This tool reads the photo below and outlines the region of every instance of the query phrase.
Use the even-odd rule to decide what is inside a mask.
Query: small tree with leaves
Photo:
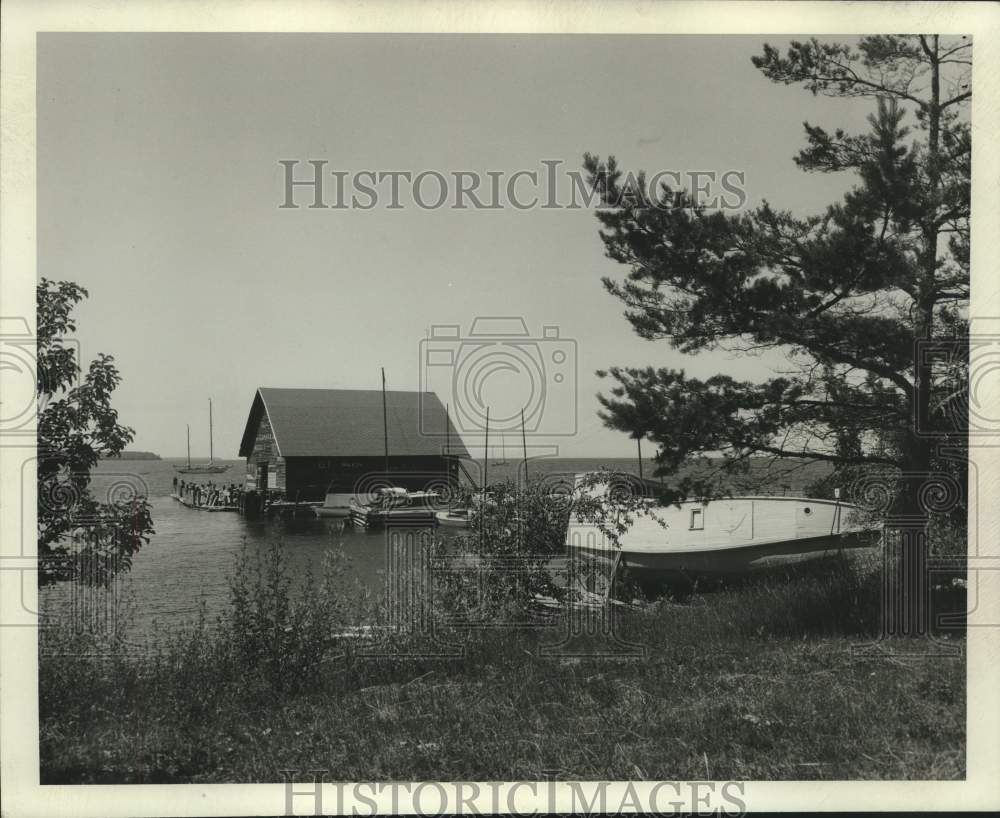
[[[764,456],[786,471],[817,460],[832,464],[841,482],[876,473],[883,477],[895,516],[927,521],[926,484],[942,467],[928,430],[950,433],[952,448],[964,446],[964,430],[947,408],[965,388],[965,358],[942,368],[914,352],[918,341],[967,336],[971,140],[966,108],[971,96],[971,42],[967,37],[865,36],[855,45],[817,41],[793,42],[784,55],[768,44],[752,62],[770,80],[832,97],[873,99],[869,131],[858,136],[805,123],[806,146],[795,159],[805,172],[853,173],[858,184],[822,214],[801,217],[766,203],[741,215],[708,210],[688,194],[663,187],[649,195],[643,174],[623,176],[613,157],[585,156],[585,168],[604,205],[597,213],[607,255],[630,269],[623,282],[605,278],[606,290],[626,304],[626,316],[640,337],[664,340],[684,354],[721,347],[741,354],[773,348],[786,354],[787,369],[761,384],[720,374],[702,381],[670,368],[612,368],[605,374],[616,382],[601,399],[605,424],[631,434],[641,433],[656,443],[660,475],[680,474],[681,467],[712,456],[712,466],[668,484],[673,495],[715,496],[753,460]],[[925,538],[905,537],[898,555],[915,583],[924,582]],[[921,632],[923,613],[911,609],[900,629]],[[923,597],[920,586],[901,590],[911,606]]]
[[[133,439],[133,430],[120,424],[110,399],[121,379],[112,356],[99,354],[82,374],[74,347],[64,341],[75,329],[72,308],[88,295],[85,289],[70,281],[54,282],[42,278],[37,288],[38,498],[38,553],[39,583],[43,585],[69,579],[104,584],[131,565],[131,558],[154,531],[147,497],[96,499],[90,491],[91,474],[100,459],[119,455]]]

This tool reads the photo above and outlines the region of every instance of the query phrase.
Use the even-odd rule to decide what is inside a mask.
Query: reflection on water
[[[248,520],[235,513],[209,513],[188,509],[170,498],[176,461],[157,461],[101,462],[95,474],[91,489],[99,500],[110,494],[122,499],[133,486],[150,497],[155,530],[150,542],[137,553],[123,588],[134,597],[134,637],[151,632],[154,621],[161,628],[196,619],[203,601],[211,621],[228,601],[228,580],[242,544],[245,540],[252,558],[277,540],[284,543],[290,578],[301,582],[308,566],[318,573],[325,551],[342,546],[352,577],[374,589],[382,588],[386,559],[385,533],[357,531],[338,519]],[[532,466],[536,474],[547,471],[553,478],[607,465],[630,470],[634,464],[627,461],[555,460]],[[72,598],[72,590],[64,586],[43,591],[40,603],[45,611],[64,610]],[[229,473],[212,476],[216,483],[240,482],[245,467],[242,461],[233,461]],[[513,462],[505,467],[490,466],[491,481],[514,477],[519,464]]]
[[[341,546],[349,560],[349,571],[361,581],[370,585],[378,583],[385,564],[385,538],[382,532],[359,532],[337,520],[306,519],[265,521],[247,520],[235,513],[206,513],[187,509],[168,497],[151,498],[156,532],[150,543],[139,552],[123,588],[134,595],[134,627],[137,632],[151,631],[154,621],[162,627],[196,619],[203,601],[211,621],[228,601],[228,580],[243,542],[247,543],[251,559],[275,542],[284,543],[289,576],[294,580],[304,578],[308,567],[318,573],[325,551]],[[49,604],[66,597],[66,588],[45,592],[54,599]]]

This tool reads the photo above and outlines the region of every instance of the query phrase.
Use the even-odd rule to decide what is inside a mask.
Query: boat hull
[[[745,545],[699,552],[635,551],[625,548],[621,550],[620,565],[641,579],[656,581],[678,581],[699,578],[730,578],[787,567],[817,559],[827,558],[847,550],[870,548],[876,544],[872,535],[867,531],[779,542]],[[616,556],[605,549],[580,548],[581,552],[604,557]]]
[[[450,512],[437,512],[436,519],[438,525],[445,528],[464,529],[469,528],[471,522],[468,514],[462,515],[456,515]]]
[[[175,471],[182,474],[219,474],[224,473],[229,470],[230,466],[203,466],[181,467],[175,467]]]
[[[353,524],[358,527],[368,529],[383,527],[390,524],[395,525],[420,526],[434,526],[437,522],[436,514],[433,509],[417,509],[367,510],[351,509],[350,518]]]
[[[341,507],[333,507],[322,506],[318,507],[314,507],[314,511],[317,517],[324,518],[332,518],[343,519],[351,516],[351,509],[349,506]]]
[[[353,507],[362,506],[371,502],[375,495],[371,493],[355,493],[327,492],[322,505],[314,508],[317,517],[343,519],[351,517]]]
[[[827,557],[845,550],[869,547],[877,544],[878,533],[861,522],[854,507],[831,501],[805,498],[777,497],[734,497],[705,504],[688,502],[675,506],[651,508],[649,515],[638,515],[628,522],[625,530],[614,543],[597,527],[575,518],[570,520],[566,545],[571,549],[616,560],[638,578],[656,580],[689,579],[696,577],[733,577]]]
[[[351,500],[351,522],[357,527],[367,529],[382,527],[389,524],[410,526],[433,527],[437,523],[436,514],[440,506],[440,496],[432,492],[407,492],[402,489],[393,488],[384,490],[380,498],[369,503],[360,503],[355,500]]]

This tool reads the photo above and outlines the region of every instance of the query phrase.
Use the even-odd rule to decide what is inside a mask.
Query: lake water
[[[135,597],[133,635],[152,632],[154,622],[163,628],[195,619],[203,600],[211,618],[228,600],[228,580],[243,541],[252,550],[263,551],[274,541],[283,541],[292,579],[301,581],[308,565],[318,571],[325,552],[340,545],[350,560],[350,572],[366,585],[381,587],[386,560],[384,532],[362,532],[333,519],[249,520],[236,513],[207,513],[188,509],[171,499],[172,481],[181,460],[142,461],[101,461],[92,480],[92,491],[98,499],[127,496],[133,490],[150,497],[155,533],[135,557],[132,568],[123,585]],[[580,472],[606,467],[638,475],[638,461],[623,459],[552,459],[529,461],[531,476],[545,475],[555,486]],[[72,591],[64,586],[42,591],[42,608],[48,612],[66,608]],[[488,464],[489,483],[515,478],[522,463],[513,460],[504,465]],[[215,482],[240,482],[245,472],[245,462],[241,461],[217,461],[230,464],[229,473],[211,476]],[[647,475],[653,471],[651,462],[642,468]],[[207,483],[208,476],[196,480]]]

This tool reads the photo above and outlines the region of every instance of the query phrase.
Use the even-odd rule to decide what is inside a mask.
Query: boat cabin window
[[[703,530],[704,526],[704,517],[702,508],[696,508],[691,510],[690,523],[690,530]]]

